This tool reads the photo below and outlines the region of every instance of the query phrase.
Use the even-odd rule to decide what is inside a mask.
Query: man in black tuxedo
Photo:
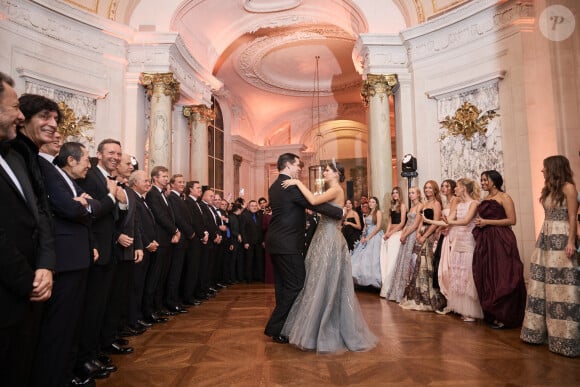
[[[282,182],[288,179],[297,177],[301,170],[300,157],[291,153],[285,153],[278,158],[277,167],[279,172],[279,176],[269,189],[269,202],[272,209],[272,215],[266,238],[266,243],[271,255],[275,276],[275,289],[276,305],[266,326],[264,333],[275,341],[281,343],[288,343],[288,338],[281,336],[281,332],[293,302],[304,285],[305,275],[304,259],[305,235],[305,208],[310,208],[322,214],[338,219],[342,218],[343,210],[327,203],[317,206],[311,206],[300,192],[298,188],[294,186],[283,189]]]
[[[0,72],[0,215],[0,285],[0,334],[0,380],[3,385],[12,386],[27,385],[31,370],[43,302],[50,298],[53,284],[52,271],[55,267],[55,256],[54,247],[45,243],[53,240],[49,214],[42,211],[33,187],[32,178],[22,157],[13,150],[9,141],[16,137],[16,126],[24,122],[24,116],[19,108],[19,103],[12,78]]]
[[[153,185],[146,197],[146,202],[153,213],[156,221],[157,236],[159,245],[158,250],[151,256],[151,261],[147,275],[144,293],[143,307],[145,316],[146,323],[153,323],[166,322],[167,318],[162,315],[167,315],[171,312],[163,312],[163,299],[166,279],[168,274],[173,246],[179,241],[181,234],[175,223],[175,218],[172,210],[168,203],[167,199],[164,195],[164,191],[169,181],[169,176],[168,169],[163,166],[155,166],[151,172],[151,177]]]
[[[90,166],[88,150],[81,143],[69,142],[60,147],[57,140],[56,146],[49,145],[41,147],[40,167],[44,178],[55,225],[56,268],[54,278],[53,294],[46,304],[32,377],[31,386],[65,386],[72,380],[72,368],[74,364],[74,346],[76,342],[80,317],[83,308],[88,270],[93,258],[91,227],[91,212],[99,210],[100,204],[83,191],[74,181],[85,177]],[[58,157],[53,157],[60,151]]]
[[[127,326],[126,315],[129,303],[133,273],[135,265],[140,263],[143,257],[143,249],[139,227],[140,220],[136,207],[137,198],[134,192],[126,187],[130,176],[134,170],[133,159],[131,155],[123,153],[116,171],[116,179],[118,187],[123,190],[127,200],[127,209],[120,212],[115,225],[113,256],[116,265],[102,328],[100,342],[102,351],[109,354],[127,354],[132,352],[132,347],[122,347],[126,342],[117,336],[120,330],[124,334],[134,335],[144,332],[144,327],[136,331]]]
[[[106,363],[110,360],[100,355],[101,340],[101,332],[108,300],[114,276],[115,262],[113,254],[115,239],[115,224],[121,210],[126,210],[126,196],[122,188],[117,186],[114,176],[122,154],[120,141],[112,139],[105,139],[97,146],[97,164],[87,172],[86,177],[77,181],[87,194],[101,203],[101,210],[93,213],[92,231],[98,253],[98,258],[89,269],[85,302],[85,306],[81,319],[81,330],[78,353],[76,361],[75,375],[81,379],[85,379],[89,377],[104,378],[109,376],[109,372],[95,365],[97,360]]]
[[[216,259],[216,255],[222,240],[222,235],[219,226],[221,223],[221,219],[218,219],[218,214],[213,209],[213,204],[215,196],[214,190],[206,186],[202,187],[202,194],[201,201],[199,202],[204,218],[204,222],[208,230],[209,235],[208,240],[208,262],[207,273],[204,273],[203,281],[207,281],[202,284],[202,287],[209,297],[217,295],[217,289],[213,287],[215,284],[213,275],[215,271]]]
[[[264,254],[262,220],[262,215],[259,211],[258,203],[254,200],[249,200],[247,210],[240,215],[240,231],[242,238],[242,244],[244,251],[244,258],[245,278],[247,284],[256,279],[263,282],[265,274],[264,269]]]
[[[195,237],[190,241],[188,249],[184,272],[183,287],[183,301],[185,305],[199,305],[203,299],[207,298],[207,290],[202,289],[201,283],[208,283],[207,275],[209,254],[209,229],[206,225],[204,216],[201,206],[202,187],[199,181],[191,181],[186,184],[185,191],[186,198],[185,202],[190,214],[195,233]]]
[[[139,223],[139,231],[142,242],[143,250],[143,258],[140,264],[135,267],[128,313],[128,323],[131,328],[136,329],[143,329],[151,326],[151,323],[145,322],[142,307],[142,303],[146,277],[150,265],[151,255],[156,252],[159,245],[157,241],[155,217],[145,201],[145,197],[151,188],[151,182],[150,178],[145,171],[137,170],[130,175],[129,184],[136,196],[136,209],[138,213]]]
[[[171,312],[178,313],[186,313],[187,311],[181,303],[180,288],[185,259],[190,241],[195,237],[195,233],[189,210],[185,202],[182,198],[186,183],[182,174],[175,174],[170,179],[170,186],[171,190],[167,199],[175,218],[175,223],[181,234],[180,239],[173,249],[169,271],[166,284],[165,303],[166,308]]]

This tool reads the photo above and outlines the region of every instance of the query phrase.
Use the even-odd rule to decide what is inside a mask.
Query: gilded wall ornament
[[[140,80],[141,84],[146,88],[146,94],[149,101],[154,96],[159,97],[160,94],[171,97],[173,103],[178,101],[180,94],[180,88],[179,90],[180,83],[174,78],[173,73],[169,72],[170,73],[141,73]]]
[[[487,132],[487,126],[490,120],[500,115],[493,110],[489,110],[482,115],[478,107],[468,102],[464,102],[462,106],[456,110],[454,117],[446,116],[445,119],[440,123],[442,128],[447,129],[447,133],[441,134],[440,141],[450,135],[452,136],[463,135],[466,140],[471,140],[476,133],[483,135]]]
[[[94,127],[88,116],[82,116],[77,118],[73,109],[68,106],[65,102],[62,101],[57,104],[62,115],[62,118],[58,128],[59,132],[66,141],[69,137],[78,138],[85,138],[90,144],[94,139],[86,133]]]

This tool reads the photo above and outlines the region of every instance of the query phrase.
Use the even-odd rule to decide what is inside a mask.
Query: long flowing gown
[[[359,241],[361,234],[362,230],[357,229],[350,225],[344,225],[342,228],[342,232],[347,242],[348,247],[350,252],[352,251],[356,242]],[[344,220],[355,224],[355,217],[349,217]]]
[[[536,344],[541,344],[547,341],[550,351],[569,357],[580,357],[580,286],[579,253],[575,253],[571,259],[567,258],[565,250],[570,232],[566,199],[562,205],[553,205],[549,197],[544,204],[545,217],[530,264],[530,279],[528,285],[527,304],[520,338],[525,342]]]
[[[381,274],[380,259],[382,239],[384,233],[381,229],[369,240],[365,244],[359,243],[352,252],[352,270],[354,283],[361,286],[372,286],[377,288],[381,288],[382,278]],[[364,217],[365,227],[364,236],[368,236],[374,231],[377,226],[373,224],[371,215]]]
[[[399,230],[391,235],[387,240],[383,240],[381,244],[380,263],[382,281],[382,285],[380,293],[380,297],[386,298],[387,293],[391,285],[396,266],[398,253],[401,245],[400,238],[403,230]],[[390,212],[391,220],[391,224],[401,224],[401,212],[392,211]]]
[[[450,258],[452,241],[454,237],[455,231],[455,227],[449,227],[447,235],[443,239],[441,244],[440,261],[439,260],[438,274],[437,272],[440,292],[447,298],[449,294],[450,283],[449,285],[450,275]],[[442,214],[444,217],[448,217],[450,213],[450,208],[446,208],[442,210]]]
[[[399,305],[406,309],[429,311],[442,310],[446,305],[446,300],[439,290],[433,286],[435,232],[428,237],[426,238],[422,245],[416,244],[413,253],[417,255],[417,260],[411,277],[407,286],[404,291],[404,296]],[[434,214],[433,209],[429,208],[424,210],[423,215],[428,219],[433,220]],[[425,224],[425,228],[430,227]]]
[[[357,298],[354,291],[349,250],[340,229],[339,221],[323,216],[314,235],[305,260],[306,278],[304,286],[294,302],[282,331],[282,335],[287,335],[290,343],[301,349],[327,353],[347,350],[354,351],[362,351],[371,349],[376,346],[377,338],[372,334],[365,321]]]
[[[413,252],[416,240],[416,230],[407,236],[405,243],[401,245],[397,258],[395,270],[390,288],[387,292],[387,299],[393,301],[400,302],[403,297],[405,288],[408,284],[414,269],[414,263],[417,257]],[[405,228],[412,226],[418,213],[413,212],[409,212],[407,216],[407,222]]]
[[[474,225],[474,218],[466,225],[455,225],[451,227],[455,229],[454,239],[451,242],[451,249],[449,260],[450,273],[447,305],[449,309],[467,317],[476,318],[483,318],[483,314],[473,278],[473,253],[475,246],[475,242],[472,232]],[[467,202],[462,202],[457,205],[457,219],[462,219],[466,217],[472,200]]]
[[[485,320],[490,323],[497,321],[503,323],[505,327],[511,328],[520,326],[524,316],[526,297],[526,291],[523,274],[523,265],[520,259],[515,235],[510,226],[486,226],[482,228],[474,228],[473,233],[475,240],[475,246],[473,262],[473,275],[479,298],[484,314]],[[484,219],[506,219],[507,215],[502,205],[494,200],[485,200],[478,205],[478,215]]]

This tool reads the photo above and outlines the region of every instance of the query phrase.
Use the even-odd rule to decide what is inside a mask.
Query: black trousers
[[[130,292],[130,297],[128,307],[128,315],[127,319],[129,325],[135,325],[138,319],[139,320],[144,318],[142,309],[143,303],[143,297],[147,273],[150,263],[151,257],[151,253],[145,250],[144,251],[142,262],[135,264],[133,271],[133,279]]]
[[[202,242],[197,238],[190,240],[186,254],[182,276],[181,287],[181,295],[182,301],[187,302],[192,301],[195,296],[195,290],[198,285],[200,265],[200,263],[202,252]]]
[[[286,320],[289,312],[297,296],[303,287],[305,279],[305,273],[304,258],[302,254],[280,255],[282,254],[271,254],[274,269],[275,279],[275,295],[276,305],[266,326],[264,333],[269,336],[276,336],[280,334]]]
[[[134,261],[117,261],[115,273],[110,292],[101,332],[100,344],[102,347],[111,345],[116,340],[119,329],[127,320],[127,312],[130,296],[130,290],[133,279]]]
[[[180,305],[181,301],[180,292],[180,286],[184,264],[187,251],[187,246],[175,246],[172,252],[169,269],[166,282],[165,298],[164,300],[165,305],[169,307],[174,307]]]
[[[245,253],[245,277],[246,281],[258,280],[263,282],[265,274],[264,253],[264,249],[261,243],[257,243],[255,244],[249,244],[249,249],[244,249]]]
[[[198,279],[195,292],[196,298],[200,298],[204,295],[209,291],[210,283],[210,256],[212,249],[212,242],[208,242],[207,244],[202,244],[199,266]]]
[[[41,325],[38,345],[31,378],[30,387],[44,387],[53,386],[58,387],[67,385],[73,377],[72,373],[76,355],[76,348],[78,340],[80,318],[83,307],[87,282],[88,268],[80,270],[59,273],[55,275],[51,298],[47,301]]]
[[[9,386],[27,386],[32,369],[44,304],[31,302],[27,311],[21,321],[8,327],[0,328],[0,381],[2,385]],[[4,311],[4,313],[10,313],[10,311]]]
[[[81,315],[81,320],[79,344],[76,362],[77,366],[80,366],[86,362],[95,359],[100,348],[100,343],[101,331],[108,300],[115,272],[116,264],[113,259],[107,265],[94,265],[89,268],[87,283],[86,294],[83,311]]]
[[[143,312],[145,316],[149,316],[153,313],[160,311],[162,308],[162,301],[165,289],[165,283],[169,267],[171,256],[172,246],[159,246],[156,252],[151,255],[151,259],[145,282],[145,285],[143,301]]]

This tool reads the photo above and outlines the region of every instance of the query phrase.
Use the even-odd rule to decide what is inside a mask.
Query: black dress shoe
[[[129,341],[125,339],[121,338],[118,338],[113,342],[121,346],[125,346],[129,344]]]
[[[163,323],[169,321],[169,319],[165,317],[162,317],[155,313],[154,313],[149,317],[154,324]],[[145,320],[148,322],[149,322],[149,320]]]
[[[156,313],[159,314],[157,315],[166,317],[173,316],[177,313],[167,310],[163,310]]]
[[[145,329],[140,329],[142,330],[136,329],[134,329],[130,327],[124,327],[120,332],[119,330],[118,335],[122,337],[131,337],[140,335],[144,333],[145,331]]]
[[[133,352],[135,350],[131,347],[123,347],[113,343],[113,344],[110,345],[103,348],[102,347],[102,351],[108,354],[119,354],[117,355],[125,354],[129,354]]]
[[[111,363],[107,365],[104,364],[99,361],[100,360],[95,359],[91,361],[95,366],[101,369],[101,371],[106,371],[110,373],[115,372],[117,371],[117,367],[113,364]]]
[[[223,288],[227,288],[227,285],[220,282],[216,283],[216,286],[223,289]]]
[[[69,387],[80,386],[95,387],[96,385],[94,379],[89,377],[84,379],[79,377],[74,377],[69,383]]]
[[[98,353],[97,356],[97,360],[99,360],[102,364],[107,365],[109,365],[113,363],[111,358],[110,357],[103,353]]]
[[[74,373],[79,379],[84,380],[91,378],[98,379],[103,379],[109,377],[110,373],[105,370],[101,370],[101,368],[96,365],[91,361],[87,361],[81,366],[75,369]]]
[[[181,313],[186,313],[188,312],[187,309],[182,308],[179,306],[172,306],[167,308],[169,312],[176,314]]]
[[[282,344],[286,344],[290,342],[286,336],[278,335],[277,336],[273,336],[272,338],[274,342]]]
[[[137,324],[135,325],[143,326],[141,327],[147,328],[151,327],[153,324],[154,323],[150,323],[143,320],[137,320]]]

